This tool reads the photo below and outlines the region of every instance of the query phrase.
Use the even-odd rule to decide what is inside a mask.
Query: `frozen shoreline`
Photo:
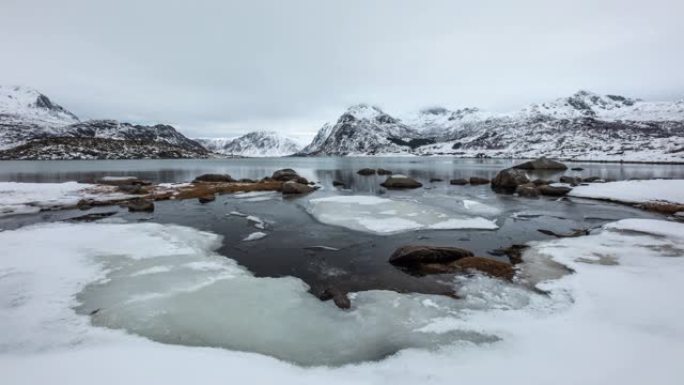
[[[88,282],[115,283],[120,270],[107,271],[105,260],[92,259],[104,251],[135,263],[174,255],[184,259],[210,258],[217,242],[215,235],[188,228],[151,224],[45,224],[0,233],[0,243],[6,248],[0,261],[0,325],[5,332],[0,338],[0,367],[6,384],[49,383],[136,383],[162,381],[166,383],[224,383],[228,380],[256,383],[302,384],[381,383],[453,383],[454,379],[476,384],[533,384],[680,383],[684,373],[678,359],[684,354],[684,307],[678,297],[684,286],[684,224],[655,220],[622,220],[608,225],[589,236],[534,243],[525,258],[523,277],[542,277],[550,259],[572,268],[576,273],[539,284],[551,294],[548,299],[535,295],[525,295],[484,277],[466,279],[460,293],[471,308],[448,315],[435,314],[420,329],[422,333],[437,334],[455,330],[497,335],[502,340],[492,343],[453,342],[436,350],[408,349],[382,361],[337,367],[302,368],[270,357],[215,348],[198,348],[162,344],[119,331],[90,326],[90,317],[74,314],[75,296]],[[420,300],[421,314],[450,305],[446,303]],[[241,273],[226,259],[229,274],[216,283],[237,279]],[[265,315],[278,322],[287,321],[267,306]],[[192,267],[205,272],[215,268],[204,263]],[[350,315],[364,319],[358,308],[352,308]],[[160,268],[145,274],[171,274]],[[219,306],[218,298],[206,302],[209,307]],[[281,291],[281,302],[291,296],[289,291]],[[270,279],[256,278],[259,288]],[[320,321],[315,317],[307,319],[313,325]],[[397,295],[402,302],[412,296]],[[103,242],[113,236],[118,242]],[[409,303],[399,302],[399,310]],[[327,302],[315,306],[334,306]]]

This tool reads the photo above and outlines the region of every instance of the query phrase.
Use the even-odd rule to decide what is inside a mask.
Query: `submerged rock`
[[[468,180],[460,178],[458,179],[451,179],[450,182],[451,185],[464,185],[468,184]]]
[[[202,204],[208,203],[214,201],[216,198],[215,194],[211,193],[212,194],[206,194],[198,197],[198,201]]]
[[[489,184],[490,182],[490,180],[486,178],[478,177],[470,177],[469,180],[470,184],[473,185],[478,185]]]
[[[572,185],[577,185],[583,182],[582,177],[566,176],[565,175],[560,177],[560,182]]]
[[[197,177],[193,180],[193,183],[231,183],[236,181],[228,174],[204,174]]]
[[[153,212],[155,208],[153,201],[144,199],[135,199],[127,202],[126,206],[130,212]]]
[[[558,238],[562,238],[577,237],[582,236],[589,235],[589,230],[587,229],[574,229],[570,232],[565,234],[559,233],[554,232],[554,231],[542,229],[538,229],[537,231],[543,234],[553,236]]]
[[[365,176],[374,175],[376,174],[376,170],[374,169],[368,168],[364,168],[357,171],[357,174]]]
[[[535,198],[539,196],[539,191],[537,187],[537,186],[532,183],[526,183],[528,184],[520,185],[518,186],[515,191],[516,194],[521,197]]]
[[[392,175],[393,173],[392,171],[381,168],[378,168],[377,170],[377,174],[380,175]]]
[[[381,186],[391,189],[396,188],[417,188],[422,187],[422,184],[418,182],[414,179],[406,176],[396,174],[398,175],[394,175],[388,176],[386,180],[382,184],[381,182]]]
[[[344,187],[345,185],[344,183],[336,180],[335,179],[332,183],[333,186],[338,187]]]
[[[572,188],[563,186],[542,185],[537,188],[540,194],[547,196],[564,196],[572,190]]]
[[[466,257],[473,256],[473,253],[468,250],[454,247],[445,247],[416,245],[407,245],[399,248],[390,256],[389,261],[392,265],[409,266],[430,263],[448,263]]]
[[[281,190],[283,194],[289,195],[298,194],[304,194],[309,193],[315,190],[314,188],[306,184],[299,183],[293,180],[283,183]]]
[[[498,249],[488,252],[493,255],[500,256],[504,255],[508,257],[511,264],[515,265],[523,262],[522,254],[525,249],[529,248],[529,246],[522,244],[514,244],[508,247]]]
[[[443,181],[443,179],[437,178],[431,178],[430,181],[430,183],[441,182]]]
[[[544,157],[540,157],[540,158],[517,165],[512,167],[516,169],[531,170],[567,170],[568,167],[564,164]]]
[[[574,167],[570,169],[573,171],[584,171],[584,168],[580,167]]]
[[[530,180],[525,171],[517,169],[510,168],[500,171],[492,181],[491,186],[494,191],[499,192],[511,193],[515,192],[518,186],[526,184],[530,182]]]

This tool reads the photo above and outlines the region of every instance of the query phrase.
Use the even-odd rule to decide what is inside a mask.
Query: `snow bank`
[[[322,223],[349,228],[353,230],[384,235],[416,230],[433,229],[480,229],[489,230],[499,228],[493,221],[480,217],[470,217],[410,201],[404,201],[381,198],[373,196],[340,196],[313,199],[309,201],[309,212]],[[471,200],[469,206],[475,206]]]
[[[596,183],[576,187],[567,195],[577,197],[607,200],[626,203],[643,203],[653,201],[663,201],[674,203],[684,204],[684,180],[630,180],[628,181],[622,181],[602,183]]]
[[[66,383],[75,384],[163,383],[168,384],[204,383],[311,384],[449,384],[458,383],[483,384],[680,384],[684,375],[680,360],[684,352],[684,305],[678,296],[684,289],[684,224],[654,220],[622,220],[586,237],[537,242],[526,255],[522,278],[538,281],[548,297],[485,277],[458,279],[462,300],[385,292],[355,293],[351,311],[342,311],[307,294],[302,282],[293,278],[256,278],[230,260],[211,253],[220,240],[218,236],[183,227],[154,224],[49,224],[0,233],[0,242],[5,248],[0,258],[0,368],[4,384]],[[73,296],[79,292],[80,314],[94,311],[93,324],[120,328],[171,344],[201,345],[230,343],[230,349],[256,351],[274,356],[286,352],[290,360],[346,355],[362,359],[386,351],[409,348],[384,360],[340,367],[302,368],[262,355],[220,349],[165,345],[107,328],[91,327],[86,316],[78,316],[70,307],[78,305]],[[566,264],[576,272],[551,281],[548,266],[553,263]]]
[[[34,183],[0,182],[0,216],[19,214],[33,213],[54,207],[76,205],[80,199],[108,200],[129,198],[134,196],[117,192],[113,186],[99,186],[74,182],[56,183]]]

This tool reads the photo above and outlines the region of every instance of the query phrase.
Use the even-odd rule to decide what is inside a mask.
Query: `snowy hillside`
[[[567,159],[684,162],[684,101],[668,102],[649,102],[613,95],[600,95],[581,90],[572,96],[540,104],[533,104],[511,114],[500,114],[483,111],[477,108],[465,108],[454,111],[439,107],[422,110],[418,114],[395,118],[374,107],[366,107],[359,114],[357,105],[344,113],[335,125],[327,124],[320,131],[312,143],[303,150],[304,155],[374,155],[389,154],[450,155],[468,157],[535,157],[543,155]]]
[[[222,138],[213,138],[195,139],[210,151],[222,154],[229,155],[252,157],[277,157],[290,155],[299,152],[303,147],[291,139],[274,132],[266,131],[254,131],[234,139]]]
[[[54,103],[46,96],[35,90],[25,87],[12,87],[0,86],[0,154],[0,158],[10,159],[16,156],[26,159],[60,159],[166,157],[205,157],[207,152],[200,144],[185,137],[171,126],[165,125],[143,126],[109,120],[92,120],[81,122],[73,113]],[[87,148],[86,143],[93,144],[95,148]],[[107,141],[121,141],[121,143],[107,143]],[[107,151],[120,151],[109,155]]]

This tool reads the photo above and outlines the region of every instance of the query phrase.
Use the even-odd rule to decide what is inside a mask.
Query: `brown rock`
[[[314,188],[308,185],[295,182],[296,181],[289,181],[282,184],[281,192],[286,195],[301,194],[309,193],[315,190]]]
[[[443,181],[443,179],[437,178],[431,178],[430,181],[430,183],[441,182]]]
[[[453,264],[464,270],[476,270],[484,273],[490,276],[503,279],[510,280],[514,277],[515,273],[513,265],[509,263],[494,260],[482,257],[473,257],[460,258],[458,261],[453,262]]]
[[[423,185],[412,178],[402,175],[391,175],[380,185],[389,189],[415,188],[423,187],[421,186]]]
[[[451,185],[465,185],[469,183],[468,180],[460,178],[461,179],[451,179],[450,182]]]
[[[561,176],[560,178],[560,182],[572,185],[577,185],[583,182],[581,177],[565,176]]]
[[[216,199],[215,194],[211,193],[213,194],[209,194],[203,195],[198,197],[198,201],[202,204],[208,203],[213,201]]]
[[[271,179],[274,180],[284,182],[294,180],[301,178],[295,170],[288,168],[284,169],[281,169],[276,171],[272,174]]]
[[[453,247],[445,247],[416,245],[407,245],[399,248],[390,256],[389,261],[392,265],[408,266],[429,263],[448,263],[466,257],[473,256],[472,252],[467,250]]]
[[[348,297],[347,293],[335,287],[325,289],[319,297],[320,300],[326,301],[332,299],[336,306],[341,309],[349,309],[351,306],[351,302]]]
[[[374,175],[376,174],[376,170],[374,169],[368,168],[364,168],[357,171],[357,174],[365,176]]]
[[[204,174],[197,177],[193,180],[193,183],[231,183],[236,181],[228,174]]]
[[[572,188],[561,186],[542,185],[537,188],[540,194],[547,196],[563,196],[565,195],[572,190]]]
[[[492,181],[491,184],[492,189],[497,192],[512,193],[516,191],[517,187],[530,182],[529,178],[524,170],[508,168],[500,171]]]
[[[540,158],[517,165],[512,167],[516,169],[531,170],[567,170],[567,166],[564,164],[544,157],[540,157]]]
[[[470,177],[469,181],[471,185],[478,185],[489,184],[490,182],[490,180],[486,178],[478,177]]]
[[[526,183],[528,184],[520,185],[518,186],[515,191],[516,194],[521,197],[535,198],[539,196],[539,192],[537,187],[532,183]]]
[[[154,205],[153,201],[148,200],[144,199],[135,199],[127,202],[126,206],[130,212],[154,212]]]

